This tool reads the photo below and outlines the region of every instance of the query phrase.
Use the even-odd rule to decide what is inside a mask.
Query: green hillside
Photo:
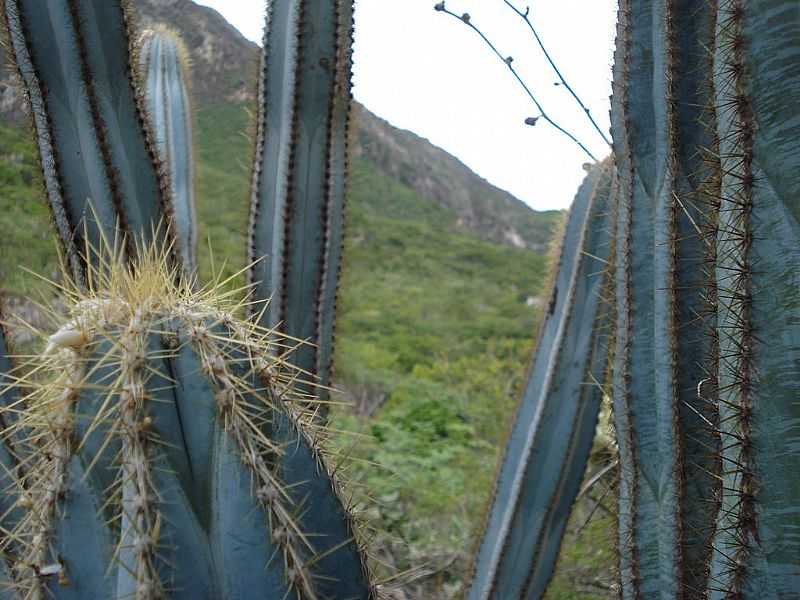
[[[421,567],[404,575],[409,598],[451,598],[463,580],[483,506],[489,495],[495,462],[529,360],[537,311],[536,307],[547,269],[545,257],[534,252],[493,244],[457,227],[456,216],[375,170],[368,161],[354,162],[348,209],[348,233],[337,330],[336,381],[344,391],[341,399],[355,401],[360,413],[344,407],[334,411],[333,427],[345,431],[333,440],[352,460],[345,461],[351,478],[362,485],[353,486],[354,500],[375,532],[375,546],[387,573]],[[243,266],[247,208],[249,147],[246,112],[240,106],[201,108],[196,117],[201,270],[206,277],[212,272],[210,246],[216,268],[231,274]],[[47,211],[38,188],[38,165],[26,132],[0,126],[0,288],[29,295],[46,286],[21,270],[20,264],[50,278],[55,271],[55,251]],[[585,579],[596,580],[610,560],[604,539],[607,520],[597,520],[566,551]],[[551,591],[551,599],[606,598],[603,592],[575,592],[574,569],[565,571]]]

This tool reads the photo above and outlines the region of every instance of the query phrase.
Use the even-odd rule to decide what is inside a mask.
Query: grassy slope
[[[354,163],[343,282],[341,290],[336,363],[338,380],[351,396],[385,403],[375,418],[365,418],[338,411],[333,422],[338,428],[369,434],[352,452],[351,475],[368,489],[374,502],[358,487],[355,496],[375,528],[382,559],[400,570],[424,563],[443,571],[408,586],[416,597],[449,598],[463,581],[475,530],[490,489],[493,469],[529,356],[535,313],[524,301],[539,294],[546,268],[544,257],[529,252],[491,244],[458,230],[452,215],[377,172],[366,163]],[[216,268],[230,274],[243,267],[249,150],[246,113],[238,106],[199,109],[196,120],[201,270],[207,278],[212,269],[209,248],[213,246]],[[47,210],[38,195],[38,169],[25,134],[0,126],[0,287],[28,294],[44,287],[18,268],[19,264],[49,276],[54,272],[55,256]],[[587,600],[606,596],[574,591],[575,568],[591,580],[596,572],[609,571],[607,547],[595,544],[606,537],[608,523],[601,521],[565,550],[568,563],[549,596],[558,600]],[[350,447],[353,436],[341,436],[337,443]]]

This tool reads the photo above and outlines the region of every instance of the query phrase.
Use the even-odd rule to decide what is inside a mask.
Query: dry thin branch
[[[547,51],[530,18],[530,7],[526,7],[524,12],[520,10],[509,0],[502,0],[506,5],[521,18],[524,20],[530,30],[542,52],[559,79],[561,84],[565,87],[575,100],[606,144],[610,147],[611,143],[593,118],[588,107],[582,101],[563,76],[548,51]]]
[[[533,102],[540,114],[540,116],[526,119],[526,124],[534,125],[539,118],[543,119],[549,124],[560,132],[581,148],[593,161],[597,162],[596,158],[583,143],[578,140],[574,135],[550,118],[531,90],[513,66],[513,58],[503,56],[487,36],[476,26],[471,21],[470,15],[466,13],[459,15],[447,9],[444,2],[439,2],[434,7],[436,11],[444,13],[462,22],[478,34],[481,38],[494,53],[506,66]]]

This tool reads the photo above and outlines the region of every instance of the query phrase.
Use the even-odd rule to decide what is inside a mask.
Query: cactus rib
[[[792,2],[727,0],[719,2],[714,77],[717,103],[722,181],[716,276],[719,293],[719,425],[722,442],[722,497],[715,535],[709,598],[767,598],[781,600],[795,596],[800,586],[800,510],[797,505],[800,483],[795,463],[800,424],[800,406],[797,401],[797,382],[800,375],[800,236],[800,187],[797,182],[797,154],[791,141],[800,130],[800,112],[796,100],[800,87],[800,10]]]
[[[705,362],[712,357],[713,320],[706,308],[709,274],[704,267],[715,213],[703,191],[717,166],[707,160],[700,149],[713,146],[713,115],[708,113],[710,93],[706,75],[712,65],[708,50],[713,44],[713,12],[707,3],[700,6],[677,0],[661,0],[654,4],[654,86],[656,179],[654,221],[654,401],[658,424],[658,446],[661,459],[657,476],[659,512],[659,556],[661,572],[675,574],[660,579],[661,597],[692,597],[706,588],[714,505],[708,500],[716,494],[716,436],[713,430],[714,412],[712,404],[697,393],[698,382],[706,380],[703,390],[712,388]]]

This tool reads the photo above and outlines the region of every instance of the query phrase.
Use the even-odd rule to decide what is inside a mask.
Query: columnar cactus
[[[722,468],[721,505],[716,524],[710,591],[710,598],[785,599],[795,597],[800,589],[800,476],[796,465],[800,443],[800,302],[800,183],[796,142],[800,126],[800,12],[795,2],[771,0],[720,0],[716,25],[714,88],[716,95],[721,168],[720,221],[716,239],[720,359],[718,365]]]
[[[0,349],[0,392],[6,401],[2,409],[0,524],[0,595],[16,598],[295,598],[302,600],[375,597],[353,520],[323,457],[324,430],[318,426],[315,368],[302,370],[288,363],[313,335],[287,337],[235,316],[251,299],[230,302],[230,292],[195,285],[195,244],[189,115],[178,40],[162,31],[145,34],[138,49],[127,46],[135,37],[123,2],[104,0],[7,0],[2,6],[8,37],[31,107],[50,205],[71,271],[63,284],[71,318],[50,338],[44,353],[13,371],[4,346]],[[349,88],[352,6],[329,11],[325,3],[285,4],[287,22],[275,18],[280,2],[273,2],[267,32],[288,42],[300,31],[327,30],[328,37],[308,37],[314,64],[329,75],[330,84],[322,96],[307,61],[297,70],[302,92],[290,120],[301,132],[280,148],[264,148],[262,125],[258,146],[262,165],[283,164],[288,155],[299,173],[324,172],[323,187],[300,191],[303,202],[324,206],[325,240],[292,237],[291,252],[312,257],[325,248],[332,272],[293,271],[293,285],[321,290],[330,303],[304,305],[310,320],[331,330],[342,220]],[[325,143],[306,157],[309,127],[323,116]],[[261,89],[282,88],[271,71]],[[263,233],[255,230],[250,241],[261,245]],[[138,76],[130,60],[139,53]],[[279,230],[288,223],[278,214]]]
[[[232,316],[238,306],[218,302],[213,291],[197,293],[174,284],[175,275],[163,268],[164,257],[152,253],[137,260],[135,271],[113,266],[109,274],[93,271],[89,290],[73,289],[71,319],[50,338],[47,350],[34,364],[45,376],[28,392],[23,428],[35,452],[19,484],[26,513],[11,529],[9,550],[15,552],[14,581],[24,598],[90,598],[368,598],[371,592],[351,519],[317,448],[322,434],[311,426],[312,415],[297,403],[291,384],[296,374],[274,355],[274,333]]]
[[[620,0],[611,118],[617,186],[614,267],[616,330],[611,376],[615,426],[619,451],[618,517],[619,589],[624,599],[762,598],[776,600],[795,597],[800,586],[800,479],[794,466],[800,441],[800,368],[800,188],[795,147],[800,124],[800,14],[796,2],[784,0],[693,2],[678,0]],[[524,417],[531,412],[523,401],[505,455],[470,597],[490,598],[501,588],[507,597],[540,597],[544,589],[531,583],[551,568],[551,558],[534,544],[540,531],[531,525],[508,532],[509,516],[538,509],[535,501],[518,506],[525,481],[535,481],[547,491],[550,470],[569,468],[574,457],[565,455],[533,472],[528,464],[509,471],[510,457],[531,456],[531,466],[560,447],[558,440],[540,434],[538,420]],[[541,339],[536,360],[551,353],[546,338]],[[575,407],[565,402],[562,411],[571,416]],[[520,454],[525,434],[531,447]],[[522,543],[505,547],[505,537]]]
[[[353,0],[276,0],[268,3],[261,62],[263,75],[258,100],[257,134],[252,173],[249,259],[252,264],[248,273],[257,300],[271,299],[260,319],[263,326],[278,327],[290,337],[313,342],[298,350],[292,361],[301,369],[317,376],[322,387],[330,384],[335,305],[343,234],[343,207],[348,161],[348,136],[350,112],[351,49],[353,30]],[[255,305],[257,313],[264,307]]]
[[[540,598],[553,572],[571,506],[578,493],[594,437],[603,390],[599,382],[604,380],[608,359],[609,335],[612,329],[607,296],[611,283],[610,260],[612,256],[614,217],[611,197],[616,193],[613,163],[608,161],[592,169],[577,193],[567,222],[549,307],[541,325],[536,352],[499,473],[491,509],[486,518],[486,530],[473,566],[474,576],[468,597],[472,599]]]
[[[188,87],[189,73],[188,52],[178,36],[164,27],[160,27],[142,33],[139,49],[140,72],[145,95],[147,112],[160,157],[168,172],[173,211],[173,226],[179,255],[182,263],[189,273],[195,273],[197,269],[197,245],[194,188],[194,167],[192,137],[192,118]]]
[[[257,309],[246,322],[233,316],[244,307],[217,290],[195,286],[190,122],[177,41],[161,32],[143,37],[139,78],[133,74],[130,19],[120,0],[3,0],[1,7],[10,46],[30,103],[47,194],[70,274],[63,287],[72,307],[69,321],[50,337],[44,353],[15,371],[0,327],[0,598],[374,598],[354,524],[323,457],[316,384],[329,385],[335,302],[340,263],[349,118],[352,27],[352,0],[274,0],[268,4],[250,204],[249,277]],[[611,118],[615,157],[593,168],[579,191],[568,220],[550,306],[503,460],[475,566],[469,598],[539,598],[544,594],[590,450],[604,385],[610,380],[619,453],[619,569],[621,598],[787,600],[800,589],[800,483],[795,464],[800,443],[800,172],[795,146],[800,123],[800,13],[794,0],[620,0]],[[145,81],[147,108],[136,82]]]

